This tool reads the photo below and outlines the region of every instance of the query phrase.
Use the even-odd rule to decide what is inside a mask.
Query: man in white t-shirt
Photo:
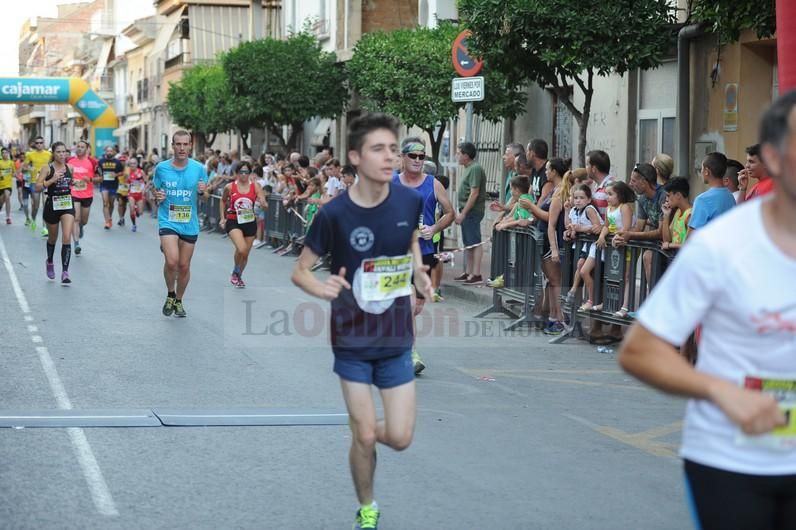
[[[325,189],[327,197],[334,198],[338,193],[347,187],[340,181],[341,173],[341,165],[339,160],[332,158],[324,166],[328,177]]]
[[[764,161],[774,177],[775,193],[735,208],[692,235],[642,308],[621,349],[619,361],[624,369],[656,388],[691,398],[687,406],[680,454],[684,458],[688,492],[694,503],[698,529],[783,529],[796,527],[796,281],[796,90],[777,100],[763,117],[760,134]],[[681,345],[699,322],[703,325],[698,361],[693,368],[671,345]]]

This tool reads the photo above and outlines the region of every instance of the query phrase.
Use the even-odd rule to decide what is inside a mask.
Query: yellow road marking
[[[598,425],[586,419],[570,414],[564,414],[564,416],[578,422],[591,428],[595,431],[608,437],[654,456],[669,458],[675,460],[679,459],[676,452],[677,446],[674,444],[657,440],[657,438],[677,432],[682,429],[682,423],[678,421],[673,423],[656,427],[637,433],[628,433],[619,429],[611,427]]]

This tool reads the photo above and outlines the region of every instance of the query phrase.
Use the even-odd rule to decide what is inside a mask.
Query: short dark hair
[[[609,155],[605,151],[601,150],[592,150],[587,153],[586,156],[589,160],[590,165],[593,165],[602,173],[608,174],[610,171],[611,164]]]
[[[516,188],[523,194],[528,194],[530,187],[530,179],[526,176],[517,176],[513,177],[510,184],[512,188]]]
[[[738,173],[744,169],[744,165],[737,160],[733,159],[727,159],[727,168],[725,172],[724,177],[730,179],[735,187],[739,186]]]
[[[707,168],[714,178],[723,179],[726,172],[727,164],[727,158],[723,153],[717,152],[711,152],[705,156],[702,162],[703,167]]]
[[[633,171],[637,173],[653,188],[655,188],[657,181],[657,173],[653,165],[646,163],[639,163],[634,166]]]
[[[614,189],[614,190],[617,195],[620,204],[633,204],[636,200],[636,194],[632,189],[626,182],[622,181],[615,181],[611,183],[610,182],[609,187]]]
[[[176,137],[181,136],[188,136],[190,139],[191,143],[193,142],[193,138],[192,133],[186,130],[182,129],[180,129],[175,132],[172,136],[172,145],[175,141]]]
[[[52,143],[50,147],[51,152],[54,154],[57,148],[60,147],[64,147],[66,150],[66,145],[65,143],[60,141],[55,141],[57,142]]]
[[[683,197],[688,198],[690,191],[690,185],[688,179],[684,177],[674,177],[667,181],[663,186],[664,190],[668,193],[680,193]]]
[[[532,152],[538,157],[542,159],[547,159],[549,150],[548,145],[546,141],[542,139],[534,139],[529,142],[529,150]]]
[[[341,169],[341,175],[348,175],[354,177],[356,176],[356,169],[351,165],[344,165]]]
[[[385,129],[393,133],[397,139],[399,124],[395,118],[383,113],[366,113],[351,121],[349,128],[347,142],[350,150],[360,152],[365,142],[365,137],[370,133],[376,130]]]
[[[463,154],[467,155],[471,160],[475,159],[477,155],[477,151],[476,147],[474,143],[465,141],[466,142],[461,142],[458,146],[459,151]]]
[[[553,158],[547,161],[548,165],[549,163],[550,168],[554,170],[562,177],[564,176],[568,169],[568,166],[563,159],[559,158]]]
[[[305,155],[301,155],[297,160],[298,165],[302,168],[307,169],[310,165],[310,161],[309,157]]]
[[[796,105],[796,89],[776,99],[773,103],[766,111],[761,119],[759,138],[760,143],[773,145],[777,149],[782,151],[784,147],[784,141],[793,131],[790,130],[788,121],[791,113]]]
[[[761,144],[757,143],[747,147],[745,150],[746,154],[750,156],[755,156],[759,158],[760,158],[761,148],[760,150],[760,145]]]
[[[251,173],[252,171],[252,164],[248,161],[242,161],[237,165],[236,169],[238,173],[243,166],[247,167]]]

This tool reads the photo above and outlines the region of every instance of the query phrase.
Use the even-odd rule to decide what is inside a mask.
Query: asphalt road
[[[478,308],[450,298],[427,308],[418,345],[429,367],[418,381],[418,422],[414,444],[402,454],[381,448],[375,487],[384,529],[682,529],[690,526],[683,490],[681,466],[676,454],[683,403],[646,389],[617,370],[615,356],[578,343],[552,346],[542,336],[502,332],[503,320],[473,320]],[[293,259],[255,249],[246,273],[247,289],[235,289],[229,284],[232,244],[215,233],[199,236],[186,300],[187,319],[165,318],[159,312],[165,296],[155,221],[145,217],[137,234],[126,227],[103,231],[97,200],[80,257],[72,257],[72,286],[65,287],[44,277],[45,241],[22,226],[21,212],[14,212],[14,225],[0,225],[0,241],[8,258],[0,267],[0,410],[21,414],[62,409],[119,411],[165,407],[192,412],[286,409],[298,415],[318,409],[344,411],[326,334],[326,303],[311,300],[288,281]],[[0,528],[196,529],[257,528],[350,529],[356,506],[346,461],[351,435],[346,425],[229,427],[0,428]]]

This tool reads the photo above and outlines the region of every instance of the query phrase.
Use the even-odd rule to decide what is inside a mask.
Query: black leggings
[[[684,464],[689,490],[699,522],[698,529],[705,530],[782,530],[796,528],[796,475],[750,475],[726,471],[685,460]]]

